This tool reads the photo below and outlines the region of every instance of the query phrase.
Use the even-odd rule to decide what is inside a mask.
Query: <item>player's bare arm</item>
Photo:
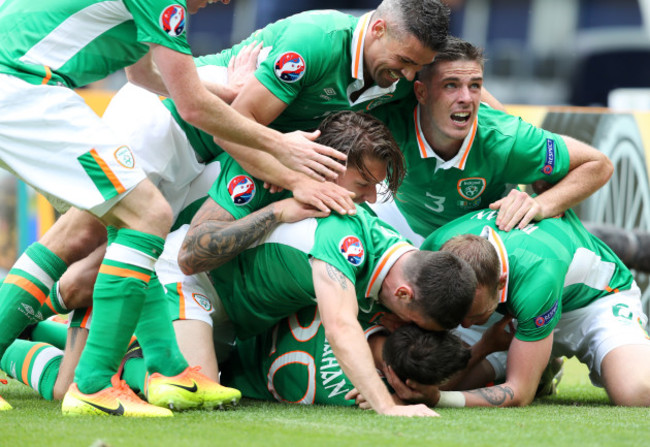
[[[183,273],[192,274],[217,268],[233,258],[250,246],[261,239],[279,224],[298,221],[311,217],[322,217],[327,214],[311,207],[304,205],[292,198],[273,203],[241,219],[236,220],[226,211],[212,199],[208,198],[193,219],[180,251],[178,260]]]
[[[508,231],[515,227],[522,228],[531,222],[558,215],[581,202],[603,186],[610,179],[613,172],[613,166],[608,157],[596,149],[586,144],[568,136],[562,136],[567,146],[570,159],[569,171],[564,178],[544,192],[534,198],[513,190],[508,196],[490,205],[490,209],[498,209],[497,225],[503,230]]]
[[[161,74],[153,60],[153,54],[150,48],[147,54],[140,59],[134,64],[125,68],[127,80],[133,84],[146,89],[161,96],[169,97],[169,93]]]
[[[297,131],[289,134],[296,141],[283,147],[279,146],[267,151],[286,166],[296,171],[301,172],[317,180],[328,179],[334,179],[344,172],[344,168],[337,160],[346,160],[345,155],[329,147],[315,143],[308,146],[299,143],[304,139],[314,140],[318,135],[315,131],[310,133]],[[272,122],[289,106],[270,92],[260,81],[253,77],[247,83],[232,105],[237,111],[259,123],[267,125]]]
[[[541,340],[532,342],[522,341],[516,338],[512,342],[508,354],[508,358],[505,383],[499,385],[461,392],[465,399],[465,406],[497,406],[501,407],[518,406],[526,406],[532,402],[543,371],[547,364],[550,357],[553,339],[552,334]]]
[[[371,352],[360,325],[357,320],[358,311],[355,288],[351,281],[336,268],[321,260],[315,259],[312,266],[314,282],[318,306],[326,336],[341,367],[354,385],[377,413],[389,415],[420,416],[439,416],[425,405],[399,406],[395,404],[387,389],[377,374]]]

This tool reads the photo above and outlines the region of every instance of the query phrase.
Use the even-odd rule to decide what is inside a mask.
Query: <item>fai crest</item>
[[[232,178],[228,184],[228,190],[234,204],[240,206],[245,205],[251,201],[255,194],[255,183],[250,177],[243,175],[238,175]]]
[[[306,67],[304,60],[301,55],[295,52],[286,52],[278,57],[274,65],[274,71],[277,77],[281,80],[288,83],[294,83],[301,79],[304,74]]]
[[[474,200],[480,196],[484,192],[486,185],[485,179],[481,178],[466,178],[459,181],[457,185],[457,189],[460,195],[467,200]]]
[[[205,311],[210,312],[213,310],[211,301],[204,295],[196,293],[192,293],[192,297],[199,306],[205,310]]]
[[[362,244],[360,240],[355,236],[347,236],[340,241],[339,248],[341,253],[346,259],[350,263],[355,266],[359,266],[363,262],[364,256],[364,249]]]
[[[127,146],[120,146],[114,153],[114,157],[118,163],[122,166],[126,168],[132,169],[134,167],[135,163],[134,157],[129,147]]]
[[[163,30],[169,35],[173,37],[177,37],[183,34],[186,26],[186,12],[184,7],[178,4],[172,5],[165,8],[161,14],[159,19],[159,23]]]

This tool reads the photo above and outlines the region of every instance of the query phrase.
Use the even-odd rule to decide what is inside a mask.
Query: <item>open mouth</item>
[[[468,112],[458,112],[456,113],[451,114],[451,118],[454,122],[462,124],[466,123],[469,119],[472,113]]]

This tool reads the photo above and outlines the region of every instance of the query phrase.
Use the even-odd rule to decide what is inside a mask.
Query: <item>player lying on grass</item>
[[[294,403],[352,406],[355,402],[344,397],[353,387],[339,365],[325,336],[317,308],[312,306],[303,309],[276,324],[272,329],[247,340],[238,340],[231,359],[222,366],[222,383],[242,390],[243,396],[256,399]],[[399,377],[425,384],[436,386],[466,367],[470,354],[458,338],[447,331],[437,332],[425,331],[414,325],[403,325],[390,334],[384,327],[370,322],[364,330],[377,370],[386,374],[389,368]],[[35,326],[29,336],[31,341],[18,340],[8,348],[8,357],[18,358],[14,352],[24,351],[23,360],[13,363],[16,379],[32,387],[48,400],[52,398],[53,380],[60,364],[54,359],[40,366],[37,358],[49,352],[52,357],[64,348],[68,322],[47,320]],[[144,390],[146,370],[141,349],[134,343],[123,362],[120,375],[136,393]],[[7,359],[1,359],[0,365],[6,367]],[[44,373],[36,374],[39,368],[45,369]]]
[[[508,232],[497,229],[496,211],[478,211],[458,219],[434,232],[422,246],[426,248],[453,252],[470,263],[477,274],[479,285],[472,307],[462,322],[464,327],[484,323],[494,311],[511,315],[517,322],[514,338],[509,348],[505,383],[495,386],[465,391],[443,392],[441,398],[430,400],[424,387],[410,388],[388,376],[398,395],[408,400],[424,401],[431,405],[468,406],[523,406],[532,402],[541,375],[551,356],[575,356],[589,368],[592,383],[604,387],[613,404],[627,406],[650,406],[650,340],[645,330],[647,319],[641,308],[640,292],[631,273],[609,247],[587,232],[573,211],[569,210],[561,217],[549,219]]]

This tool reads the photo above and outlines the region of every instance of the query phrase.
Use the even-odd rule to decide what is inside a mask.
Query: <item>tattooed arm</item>
[[[339,270],[330,264],[315,258],[312,265],[314,285],[319,310],[326,337],[343,371],[355,387],[365,398],[373,410],[380,414],[412,416],[438,416],[424,405],[397,406],[377,373],[372,355],[361,326],[357,320],[358,308],[356,293],[353,283]]]
[[[179,265],[184,274],[192,274],[217,268],[233,258],[251,245],[264,237],[279,224],[285,222],[295,222],[310,217],[321,217],[328,214],[303,204],[292,198],[273,203],[249,215],[237,220],[229,213],[212,199],[208,198],[194,217],[182,245],[178,258]]]
[[[466,406],[525,406],[532,402],[543,371],[548,363],[550,357],[553,339],[552,334],[542,340],[531,342],[522,341],[514,338],[508,351],[508,357],[506,375],[506,382],[502,384],[463,392]]]

